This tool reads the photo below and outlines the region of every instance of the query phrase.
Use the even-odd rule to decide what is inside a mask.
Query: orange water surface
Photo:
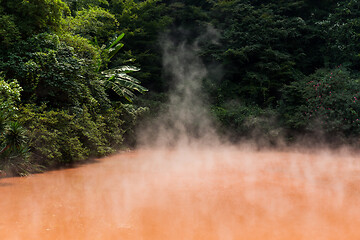
[[[231,148],[223,149],[189,149],[166,151],[145,150],[122,153],[75,168],[44,173],[22,178],[0,178],[0,239],[24,239],[28,240],[57,239],[90,239],[153,240],[268,240],[360,240],[360,157],[345,153],[333,153],[325,151],[314,153],[267,151],[261,152]]]

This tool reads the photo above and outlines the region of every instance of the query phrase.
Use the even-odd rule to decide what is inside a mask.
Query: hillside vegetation
[[[178,41],[199,42],[199,54],[209,71],[203,82],[203,91],[207,94],[212,115],[219,122],[218,131],[229,136],[233,142],[248,137],[259,138],[274,145],[280,137],[289,143],[302,136],[321,136],[321,140],[330,143],[350,143],[357,146],[360,132],[360,74],[360,4],[359,0],[335,1],[312,1],[204,0],[199,1],[123,0],[0,0],[0,169],[15,175],[24,175],[31,172],[77,163],[93,157],[103,156],[119,149],[136,146],[135,131],[141,119],[154,117],[163,107],[170,84],[162,70],[162,36],[166,33],[175,37]],[[213,40],[198,37],[209,33]]]

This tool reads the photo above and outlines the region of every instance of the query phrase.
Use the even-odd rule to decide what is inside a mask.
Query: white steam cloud
[[[171,86],[168,103],[165,112],[160,114],[160,116],[151,123],[151,127],[140,136],[140,142],[144,146],[169,147],[182,147],[187,146],[191,147],[202,146],[217,145],[219,141],[208,110],[209,108],[204,99],[206,99],[202,85],[202,81],[207,75],[207,69],[197,54],[199,50],[198,42],[207,40],[216,43],[218,35],[215,29],[208,27],[208,31],[192,43],[184,41],[178,42],[168,35],[162,37],[163,57],[163,64],[164,74],[167,80],[171,82]]]

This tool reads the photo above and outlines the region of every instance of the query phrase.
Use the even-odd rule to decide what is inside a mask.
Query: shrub
[[[5,117],[12,117],[15,113],[18,110],[16,106],[16,102],[20,101],[20,97],[22,89],[15,79],[9,82],[5,81],[5,80],[0,74],[0,114],[4,116]]]
[[[31,159],[36,162],[46,167],[54,167],[81,162],[93,156],[97,157],[106,155],[124,146],[124,134],[128,138],[127,141],[132,142],[134,141],[132,130],[134,127],[137,119],[143,111],[143,108],[138,108],[131,106],[120,105],[116,107],[105,110],[96,114],[91,114],[85,106],[76,113],[72,113],[68,110],[48,110],[45,105],[40,106],[32,105],[21,106],[19,120],[28,130],[27,135],[30,141],[31,153]]]
[[[55,108],[68,107],[81,107],[84,103],[89,107],[98,108],[100,104],[104,107],[109,106],[109,102],[102,84],[96,69],[100,63],[100,59],[99,52],[88,44],[83,44],[85,49],[79,49],[79,44],[87,42],[83,38],[64,35],[60,37],[54,34],[45,33],[32,36],[26,41],[22,41],[17,47],[8,52],[7,56],[0,60],[0,70],[4,71],[7,78],[16,78],[24,90],[22,97],[24,101],[40,104],[45,103],[50,106]]]
[[[114,15],[113,15],[103,8],[90,6],[88,9],[77,11],[75,17],[70,17],[66,18],[66,30],[75,34],[80,35],[88,39],[92,42],[101,46],[111,40],[111,39],[115,34],[117,29],[118,23]]]
[[[28,159],[28,148],[25,129],[17,122],[15,121],[18,111],[17,104],[20,100],[20,93],[22,90],[16,80],[13,80],[8,82],[0,75],[0,169],[5,170],[6,173],[12,175],[24,175],[31,171],[37,169],[37,166],[30,163]]]
[[[220,132],[225,133],[233,141],[237,141],[243,139],[251,140],[261,145],[276,144],[282,134],[282,129],[277,120],[278,115],[274,109],[263,109],[256,105],[247,105],[235,102],[231,102],[220,106],[213,107],[212,112],[220,124],[221,122]]]
[[[0,121],[3,127],[0,132],[0,169],[4,170],[8,175],[26,175],[31,172],[38,171],[40,170],[39,166],[30,162],[28,157],[29,153],[26,136],[25,135],[26,130],[17,122],[3,122],[2,115]]]
[[[306,130],[312,132],[316,132],[320,130],[327,134],[343,134],[348,137],[360,134],[360,116],[359,118],[360,106],[359,100],[360,96],[360,87],[359,83],[360,79],[355,75],[347,71],[346,68],[340,66],[332,70],[326,69],[320,69],[313,74],[299,81],[294,82],[283,89],[283,98],[280,104],[281,112],[287,126],[291,128]]]

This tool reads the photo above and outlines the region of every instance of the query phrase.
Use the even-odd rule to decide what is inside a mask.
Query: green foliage
[[[26,144],[25,130],[22,127],[18,122],[8,121],[6,117],[4,115],[0,115],[0,157],[3,158],[7,158],[11,155],[18,154],[21,148],[25,148]]]
[[[277,4],[270,3],[259,6],[255,6],[256,3],[245,1],[219,1],[212,10],[213,20],[215,27],[222,30],[221,44],[216,48],[208,52],[208,57],[215,58],[223,64],[226,72],[224,78],[229,81],[241,86],[238,90],[236,97],[253,104],[257,104],[261,106],[275,106],[276,101],[280,96],[279,89],[285,84],[294,80],[299,71],[295,67],[297,62],[306,56],[306,48],[302,48],[301,41],[304,41],[303,35],[304,31],[309,31],[307,24],[302,18],[295,16],[291,17],[287,16],[284,9],[279,9]],[[225,86],[220,86],[223,90],[222,95],[228,95]]]
[[[95,70],[99,62],[99,55],[93,47],[85,42],[83,49],[79,50],[79,44],[84,43],[84,40],[78,37],[77,38],[66,35],[63,36],[64,42],[56,34],[40,34],[34,36],[27,41],[22,42],[21,48],[12,52],[2,61],[0,61],[0,66],[8,78],[16,78],[24,89],[24,99],[28,101],[30,100],[37,103],[47,102],[49,106],[56,107],[64,106],[73,107],[78,107],[85,103],[90,107],[98,107],[99,102],[104,103],[108,101],[104,93],[104,89],[99,88],[100,80]],[[25,50],[26,54],[22,54]]]
[[[216,117],[217,120],[221,123],[224,130],[229,130],[230,128],[233,133],[234,137],[248,135],[251,129],[246,128],[245,123],[248,119],[260,115],[261,111],[260,107],[251,106],[247,106],[243,104],[233,102],[231,103],[225,104],[218,106],[212,108],[212,112]]]
[[[78,116],[71,114],[67,111],[63,110],[59,111],[49,110],[51,111],[45,111],[45,106],[39,107],[28,105],[21,109],[22,114],[19,119],[29,131],[28,132],[28,137],[30,140],[30,145],[33,150],[33,156],[38,163],[44,166],[51,167],[77,162],[85,159],[90,155],[91,151],[101,154],[106,153],[106,149],[100,147],[105,144],[105,140],[97,137],[99,136],[98,132],[99,130],[95,122],[89,118],[88,112],[85,112]],[[91,138],[88,138],[89,134],[89,131],[95,131],[95,135]],[[89,150],[96,143],[101,145],[97,148]]]
[[[127,74],[133,72],[141,70],[133,66],[122,66],[118,67],[104,70],[100,73],[105,77],[104,84],[105,89],[112,89],[118,96],[123,97],[131,103],[135,95],[132,91],[136,91],[140,93],[144,93],[149,90],[144,87],[140,85],[141,82],[135,78]],[[110,46],[104,49],[102,54],[105,59],[104,63],[108,63],[124,45],[119,42],[124,36],[124,32],[113,41]]]
[[[99,64],[100,64],[101,61],[100,54],[98,47],[94,46],[89,40],[83,37],[78,35],[74,35],[70,33],[65,33],[60,35],[59,36],[60,40],[64,42],[67,45],[73,48],[74,48],[74,52],[76,55],[76,57],[87,63],[90,69],[92,68],[91,65],[94,65],[94,67]]]
[[[133,111],[129,110],[123,105],[105,110],[95,115],[91,115],[86,106],[78,114],[73,114],[66,110],[47,110],[45,105],[38,107],[34,105],[26,105],[21,108],[19,120],[28,130],[27,135],[30,141],[30,146],[32,150],[31,160],[43,166],[49,167],[53,167],[81,162],[85,160],[90,156],[103,156],[113,152],[124,145],[124,135],[132,129],[139,115],[143,114],[143,109],[133,107]],[[125,139],[130,143],[134,139]],[[129,138],[133,136],[128,134]]]
[[[120,41],[125,34],[120,35],[108,48],[99,46],[112,40],[117,34],[118,22],[110,12],[102,7],[109,7],[108,1],[67,1],[72,7],[72,16],[68,16],[69,8],[65,3],[59,0],[13,1],[1,0],[0,5],[0,43],[0,69],[3,73],[0,78],[0,168],[17,175],[21,175],[40,170],[39,166],[53,167],[80,162],[91,156],[103,156],[129,144],[135,144],[134,128],[138,119],[147,109],[124,104],[116,105],[110,101],[105,88],[121,89],[125,97],[131,101],[134,96],[133,91],[143,92],[147,90],[140,85],[138,80],[127,74],[133,71],[138,71],[136,67],[112,65],[113,69],[105,70],[108,64],[124,45]],[[24,104],[18,112],[16,104],[20,99],[20,91],[22,91],[21,99]],[[108,80],[106,85],[100,70],[104,70]],[[4,79],[18,79],[9,81]]]
[[[123,38],[125,34],[123,32],[121,35],[117,37],[113,43],[107,48],[105,50],[107,51],[107,55],[109,62],[111,59],[111,58],[115,56],[118,52],[124,45],[123,43],[119,43],[119,41]]]
[[[1,6],[0,7],[0,44],[4,47],[8,47],[12,45],[12,44],[20,39],[20,32],[15,22],[15,16],[10,14],[6,14]]]
[[[119,103],[118,105],[115,105],[113,109],[108,109],[104,114],[104,120],[109,130],[106,136],[111,146],[112,146],[116,149],[118,149],[124,146],[133,147],[136,145],[137,138],[136,134],[139,124],[143,119],[149,112],[149,107],[139,107],[133,104],[123,104]],[[123,142],[118,141],[120,136],[122,136],[121,140],[123,140]],[[121,119],[121,121],[118,120]]]
[[[276,144],[282,134],[283,134],[282,129],[277,118],[277,113],[272,109],[263,109],[258,106],[251,105],[247,105],[233,101],[219,106],[215,106],[212,108],[212,112],[220,124],[219,128],[221,133],[228,137],[233,141],[237,141],[243,138],[250,138],[262,144]]]
[[[100,0],[0,0],[0,114],[1,146],[0,167],[17,174],[23,174],[31,170],[35,163],[49,167],[79,162],[88,157],[104,155],[128,144],[134,144],[136,124],[148,110],[134,105],[120,103],[124,99],[151,106],[148,116],[153,116],[161,107],[169,82],[162,74],[161,43],[159,39],[165,31],[179,41],[198,41],[198,37],[209,30],[220,38],[213,41],[205,37],[198,43],[199,53],[206,65],[222,67],[210,68],[203,90],[210,94],[213,115],[220,121],[221,129],[237,140],[244,136],[252,136],[272,143],[282,132],[279,124],[287,130],[302,133],[322,131],[328,134],[342,134],[348,137],[355,137],[360,134],[358,97],[359,90],[360,49],[359,40],[360,22],[359,1],[312,1],[308,0],[280,1],[262,1],[224,0],[218,1]],[[146,99],[135,98],[135,92],[145,93],[148,88],[154,92]],[[25,135],[30,139],[31,156],[27,157],[28,149],[24,140]],[[20,115],[16,107],[20,97],[23,104]],[[347,67],[334,69],[339,63]]]
[[[136,91],[140,93],[144,93],[149,90],[144,87],[140,85],[141,82],[135,78],[126,73],[140,70],[135,67],[131,66],[121,66],[121,67],[113,69],[102,71],[102,73],[106,79],[104,85],[106,89],[112,89],[115,93],[121,97],[124,97],[127,101],[131,102],[136,95],[132,91]]]
[[[360,22],[359,18],[360,14],[360,3],[356,0],[351,0],[349,1],[341,1],[337,3],[332,14],[330,14],[324,19],[315,23],[321,30],[321,34],[326,35],[326,42],[323,47],[324,55],[325,55],[324,62],[325,66],[330,68],[341,63],[353,69],[359,70],[360,64],[360,47],[358,43],[360,39]]]
[[[32,166],[27,159],[28,155],[28,148],[26,136],[26,130],[17,122],[13,120],[17,117],[18,111],[17,104],[20,100],[20,96],[21,88],[18,83],[14,80],[8,83],[0,75],[0,168],[9,174],[20,175],[26,174],[37,166]]]
[[[358,135],[360,132],[360,105],[358,101],[360,97],[360,80],[358,76],[352,74],[342,67],[331,70],[326,70],[322,69],[313,74],[290,85],[284,88],[284,96],[281,104],[283,115],[287,125],[292,128],[302,128],[312,132],[321,131],[330,134],[344,134],[349,137]]]
[[[79,35],[89,40],[95,44],[100,46],[110,41],[115,34],[117,29],[118,23],[114,16],[109,11],[99,7],[88,7],[90,8],[76,12],[76,17],[68,17],[66,20],[66,30],[76,35]]]
[[[160,36],[172,22],[172,16],[169,15],[167,6],[162,1],[156,0],[137,1],[131,0],[111,0],[109,7],[111,13],[113,13],[120,24],[119,26],[120,32],[125,33],[123,40],[124,45],[123,50],[113,57],[109,68],[115,67],[130,63],[123,63],[129,60],[133,62],[136,58],[136,63],[131,63],[132,64],[140,68],[141,66],[141,71],[134,73],[134,77],[140,79],[146,88],[153,90],[160,91],[164,91],[164,79],[161,78],[161,67],[162,63],[161,54],[161,48],[158,41]]]
[[[3,135],[5,143],[8,145],[10,150],[14,150],[18,149],[26,143],[25,133],[25,129],[17,122],[10,122],[8,127],[5,131]]]
[[[23,146],[14,151],[6,151],[2,154],[0,156],[0,169],[5,172],[7,176],[25,176],[30,174],[31,173],[35,172],[39,172],[43,170],[43,168],[37,164],[30,161],[29,158],[29,149],[25,146],[24,148]]]
[[[170,3],[168,7],[169,15],[172,16],[173,20],[173,24],[178,27],[183,27],[189,29],[195,28],[196,30],[200,30],[199,26],[200,28],[199,22],[204,21],[209,21],[209,11],[204,11],[204,1],[196,1],[198,2],[186,1],[189,3],[185,3],[182,1],[175,1],[171,3]],[[203,2],[203,4],[200,3]]]
[[[20,97],[22,89],[16,80],[12,80],[11,82],[6,82],[2,76],[0,76],[0,114],[7,117],[13,117],[13,116],[17,110],[16,103],[20,101]]]
[[[90,7],[108,7],[109,5],[108,1],[104,0],[64,0],[67,4],[73,13],[77,12],[78,11],[87,9]]]
[[[10,20],[10,26],[2,25],[1,24],[0,31],[3,31],[10,28],[12,31],[11,32],[17,36],[17,32],[20,32],[21,36],[26,38],[34,34],[35,34],[47,31],[57,31],[61,29],[62,23],[62,17],[70,13],[68,6],[64,2],[60,0],[3,0],[0,2],[0,6],[7,15],[6,19]],[[11,39],[15,40],[16,38]]]

